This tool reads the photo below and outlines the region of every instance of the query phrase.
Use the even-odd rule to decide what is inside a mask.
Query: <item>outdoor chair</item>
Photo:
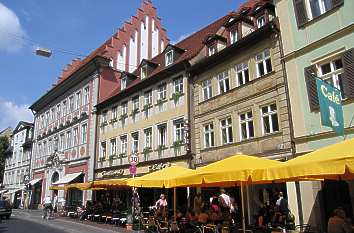
[[[311,226],[310,224],[299,224],[301,225],[296,225],[295,227],[295,231],[297,231],[301,233],[312,233],[315,231],[312,231]]]

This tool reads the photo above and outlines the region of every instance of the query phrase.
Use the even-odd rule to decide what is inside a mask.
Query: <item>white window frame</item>
[[[139,96],[136,96],[132,98],[133,111],[134,110],[139,110],[140,106]]]
[[[57,108],[56,113],[57,119],[59,120],[61,116],[61,104],[59,104],[61,103],[57,104]]]
[[[180,119],[173,120],[173,128],[174,142],[179,141],[183,142],[184,140],[184,118],[178,118]]]
[[[148,66],[147,65],[143,65],[141,68],[141,79],[143,79],[147,78],[148,74],[147,75],[148,71]]]
[[[63,107],[62,112],[62,117],[64,117],[67,113],[68,110],[67,106],[68,108],[67,103],[68,103],[67,100],[64,100],[62,103]]]
[[[81,143],[83,144],[87,142],[87,123],[85,123],[81,125]]]
[[[73,128],[73,146],[77,146],[79,142],[79,131],[78,127],[74,127],[76,128]]]
[[[244,112],[240,114],[239,115],[239,119],[240,137],[240,141],[249,139],[254,138],[254,133],[255,135],[254,129],[253,112],[251,111],[246,111],[248,112]],[[244,137],[243,138],[242,127],[244,124],[246,128],[246,136]],[[253,132],[253,137],[250,132],[252,131],[250,129],[251,127],[252,124]],[[242,116],[244,116],[244,119],[242,119]]]
[[[86,86],[83,91],[84,95],[83,93],[82,104],[83,106],[87,104],[88,104],[89,100],[89,86]]]
[[[100,150],[101,152],[99,156],[101,157],[99,158],[106,158],[107,154],[107,145],[106,141],[101,141],[100,146]]]
[[[212,46],[208,46],[208,56],[211,56],[215,54],[216,52],[216,45],[210,45]]]
[[[230,43],[233,44],[237,42],[238,38],[238,31],[236,30],[231,30],[230,33]]]
[[[220,133],[221,141],[222,145],[224,145],[228,144],[233,143],[234,140],[232,126],[232,118],[230,117],[226,117],[228,118],[221,119],[220,122]],[[223,138],[223,130],[225,130],[226,136],[226,140],[224,143]],[[233,138],[230,138],[230,129],[231,131],[231,137]],[[223,125],[223,121],[225,121],[225,125]]]
[[[201,87],[202,85],[202,89],[203,101],[205,101],[211,98],[212,98],[212,80],[210,79],[208,79],[203,81]]]
[[[124,101],[126,102],[122,102],[121,107],[121,113],[122,115],[127,114],[128,114],[128,101]]]
[[[165,66],[169,66],[169,65],[173,64],[173,52],[174,54],[173,50],[168,51],[165,55]]]
[[[215,146],[215,141],[214,124],[212,123],[208,123],[203,126],[203,128],[204,134],[203,132],[204,138],[204,148],[211,148]]]
[[[256,55],[255,60],[256,58],[256,66],[257,76],[258,78],[268,74],[273,71],[271,55],[271,53],[269,49],[267,49]],[[261,74],[259,64],[263,64],[264,74]],[[269,60],[271,65],[271,70],[268,70],[267,64],[267,60]]]
[[[111,112],[111,118],[113,119],[117,119],[118,115],[118,105],[117,107],[116,105],[112,107]]]
[[[132,133],[131,134],[131,152],[134,153],[138,153],[139,149],[139,132],[137,131]]]
[[[59,135],[59,150],[62,151],[65,149],[65,134],[63,133]]]
[[[264,15],[259,16],[256,20],[257,26],[257,28],[259,28],[263,27],[266,23],[266,16]]]
[[[325,0],[315,0],[318,2],[320,11],[320,15],[314,17],[313,14],[311,7],[310,0],[305,0],[305,4],[307,9],[307,13],[309,18],[309,20],[311,20],[315,18],[320,16],[333,8],[333,5],[330,9],[326,9],[325,4]]]
[[[271,104],[263,106],[261,106],[260,111],[261,115],[262,127],[262,131],[263,135],[266,135],[271,134],[277,132],[279,132],[280,126],[278,116],[277,104],[275,103],[271,103]],[[278,130],[275,130],[273,125],[272,118],[273,115],[276,115],[278,124]],[[265,119],[263,118],[267,118],[269,125],[269,131],[271,132],[266,132],[265,127]],[[265,113],[263,113],[263,108],[266,107],[267,107],[267,112]],[[275,105],[275,110],[272,110],[270,106]]]
[[[184,93],[184,89],[183,91],[184,86],[183,81],[183,77],[179,77],[174,79],[173,80],[173,90],[174,92],[172,93]]]
[[[219,94],[222,94],[227,92],[231,89],[230,85],[230,81],[228,73],[228,71],[225,71],[217,75],[218,83]],[[221,86],[222,83],[223,89]],[[228,85],[227,85],[226,84],[228,83]],[[227,87],[227,86],[228,86],[228,90]]]
[[[122,77],[121,80],[121,90],[123,90],[127,88],[127,77]]]
[[[167,123],[164,123],[157,125],[158,139],[158,145],[161,146],[166,146],[167,144]],[[163,133],[165,134],[160,134],[162,133],[161,129],[164,128],[164,132]]]
[[[106,123],[107,121],[107,117],[108,111],[106,110],[105,109],[102,113],[102,123]]]
[[[74,103],[74,97],[72,94],[69,98],[69,108],[70,112],[73,112],[75,108]]]
[[[66,149],[68,149],[72,147],[71,142],[72,144],[72,134],[71,130],[67,131],[66,132]]]
[[[249,72],[248,63],[246,62],[242,62],[235,66],[236,74],[236,82],[238,87],[246,84],[250,81],[249,78]],[[239,75],[241,75],[242,83],[240,81]],[[247,70],[248,79],[248,81],[246,77],[246,72]]]
[[[128,137],[125,133],[125,135],[121,135],[120,138],[120,150],[121,154],[127,154],[128,148]]]
[[[147,90],[149,91],[144,92],[144,105],[152,105],[153,101],[153,99],[152,90]]]
[[[343,63],[341,57],[335,57],[323,62],[318,64],[317,67],[319,75],[320,78],[328,83],[329,83],[339,90],[340,90],[342,100],[345,99],[345,98],[342,86],[341,88],[343,75],[344,74]],[[323,73],[322,66],[329,64],[330,70],[330,72],[325,74]],[[342,67],[338,69],[337,68],[335,62],[337,61],[340,60],[341,62]]]
[[[159,100],[163,100],[167,98],[167,84],[165,83],[163,83],[159,85],[157,89],[158,99]]]
[[[75,101],[76,99],[75,104],[75,110],[79,109],[80,108],[80,104],[82,100],[81,99],[81,91],[77,91],[79,92],[76,92],[75,97]]]
[[[144,130],[144,148],[153,148],[153,143],[152,139],[153,139],[152,135],[153,131],[152,133],[152,127],[150,127],[145,129]]]
[[[117,142],[116,138],[111,138],[110,141],[110,153],[111,157],[112,155],[116,155],[117,153]]]

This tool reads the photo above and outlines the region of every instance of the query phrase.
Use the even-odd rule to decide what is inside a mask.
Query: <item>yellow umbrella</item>
[[[218,161],[197,169],[186,174],[180,177],[176,181],[176,186],[210,186],[214,185],[221,186],[233,186],[237,183],[241,182],[246,183],[255,183],[252,179],[251,175],[254,169],[263,169],[269,167],[273,167],[278,166],[282,163],[278,161],[252,156],[244,155],[235,155],[219,161]],[[261,183],[260,181],[257,182]]]
[[[49,190],[64,190],[64,186],[51,186],[50,185]]]
[[[64,189],[67,190],[71,188],[82,190],[90,190],[92,185],[92,182],[87,182],[85,183],[77,183],[69,184],[64,186]]]
[[[126,178],[123,178],[119,179],[115,179],[101,180],[93,181],[92,188],[109,188],[123,186],[127,186],[127,180]]]
[[[192,171],[191,169],[183,168],[185,167],[175,166],[171,166],[155,172],[150,173],[146,175],[140,177],[134,178],[129,179],[127,183],[129,185],[127,186],[138,187],[151,187],[160,188],[164,187],[167,188],[176,187],[176,178],[177,178]]]
[[[255,170],[253,173],[252,178],[256,180],[265,180],[288,181],[293,181],[307,179],[307,180],[319,178],[324,179],[340,179],[338,178],[350,179],[354,179],[354,139],[350,139],[345,141],[325,147],[290,160],[278,166],[260,170]]]

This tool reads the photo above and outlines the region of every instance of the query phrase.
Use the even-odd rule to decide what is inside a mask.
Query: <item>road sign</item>
[[[130,174],[135,175],[137,170],[136,166],[135,165],[131,165],[129,168],[129,170]]]
[[[135,153],[131,154],[128,158],[128,162],[129,160],[130,165],[134,165],[136,166],[139,162],[139,158],[138,154]]]
[[[29,174],[25,174],[27,175],[24,175],[24,181],[23,179],[24,183],[25,184],[26,184],[30,182],[30,178]]]

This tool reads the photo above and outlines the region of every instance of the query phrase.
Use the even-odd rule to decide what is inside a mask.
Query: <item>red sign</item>
[[[137,170],[137,167],[135,165],[131,165],[129,168],[129,170],[130,174],[135,175]]]

